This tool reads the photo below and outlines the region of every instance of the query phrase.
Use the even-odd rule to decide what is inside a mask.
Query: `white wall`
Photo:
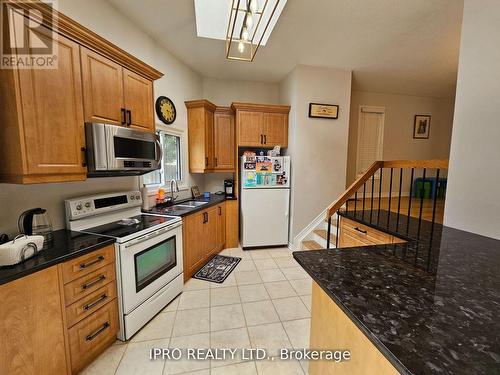
[[[203,97],[217,105],[222,106],[230,106],[232,102],[238,101],[254,103],[279,104],[280,102],[279,92],[280,92],[278,83],[243,81],[227,80],[204,77],[203,80]]]
[[[500,71],[500,47],[498,37],[500,33],[500,2],[496,0],[465,0],[464,7],[454,121],[451,147],[448,186],[444,220],[445,225],[495,238],[500,240],[500,201],[497,197],[500,188]]]
[[[359,113],[360,106],[376,106],[385,107],[385,116],[382,160],[444,159],[449,157],[453,119],[454,98],[438,98],[357,91],[353,91],[351,98],[351,112],[350,116],[347,185],[351,184],[356,178],[356,162]],[[431,115],[431,122],[429,139],[413,139],[413,131],[414,117],[417,114]],[[409,190],[409,176],[407,184],[403,184],[403,194]],[[388,190],[389,180],[385,181],[387,186],[384,190]]]
[[[177,59],[153,40],[107,2],[96,0],[79,1],[69,0],[59,0],[59,10],[63,13],[164,73],[164,77],[155,82],[154,88],[155,96],[166,95],[174,101],[178,113],[174,126],[187,131],[187,114],[184,104],[184,100],[199,99],[202,94],[202,80],[200,76]],[[48,184],[27,186],[4,184],[0,184],[0,204],[2,208],[2,214],[0,218],[0,233],[6,232],[12,234],[17,231],[17,218],[20,212],[26,209],[36,207],[43,207],[48,209],[55,228],[59,229],[64,227],[63,201],[67,198],[85,194],[116,190],[137,189],[139,186],[137,177],[128,177],[124,178],[110,178],[90,179],[83,183]],[[188,175],[187,185],[197,184],[203,189],[203,176]]]
[[[298,65],[282,83],[280,93],[282,103],[291,105],[293,109],[290,115],[290,133],[288,153],[292,156],[291,184],[292,188],[290,236],[291,240],[341,194],[345,190],[351,86],[351,71],[329,68]],[[308,118],[308,107],[310,102],[339,104],[339,116],[338,120],[316,119]]]

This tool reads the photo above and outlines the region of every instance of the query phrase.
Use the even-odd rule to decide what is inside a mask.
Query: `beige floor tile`
[[[268,251],[271,257],[274,258],[288,257],[292,257],[292,251],[291,251],[287,248],[277,248],[273,249],[269,249]]]
[[[240,299],[238,289],[235,285],[234,287],[216,288],[210,290],[210,306],[214,306],[225,305],[240,303]]]
[[[178,375],[210,375],[210,369],[202,369],[204,370],[191,371],[180,374]],[[163,373],[166,374],[166,373],[167,372]]]
[[[182,310],[177,312],[173,330],[173,336],[183,336],[200,333],[209,332],[209,308],[202,308],[204,309]]]
[[[268,356],[274,356],[278,355],[281,348],[290,348],[291,344],[283,328],[281,323],[274,323],[270,324],[263,324],[256,326],[248,327],[250,341],[253,348],[262,348],[268,351],[267,352]]]
[[[299,266],[300,267],[284,268],[282,269],[283,273],[284,273],[286,278],[289,280],[299,279],[310,278],[310,277],[303,268]]]
[[[210,289],[205,289],[203,290],[184,291],[181,295],[179,303],[178,310],[183,310],[201,308],[209,307],[210,295]]]
[[[128,344],[116,372],[119,375],[128,375],[135,374],[140,375],[144,374],[153,375],[161,375],[165,363],[163,359],[151,360],[149,359],[150,355],[150,350],[153,348],[167,348],[169,344],[169,339],[164,340],[159,340],[131,343]]]
[[[274,269],[278,268],[278,266],[275,261],[271,258],[267,259],[255,259],[254,261],[255,265],[258,270]]]
[[[238,257],[242,258],[242,260],[251,260],[251,256],[249,252],[241,249],[232,249],[231,252],[231,256]]]
[[[279,315],[281,321],[284,321],[297,319],[308,318],[310,317],[310,312],[303,303],[301,299],[297,296],[298,297],[292,297],[272,300],[273,303]]]
[[[185,284],[184,282],[184,286],[183,290],[185,291],[196,290],[200,290],[207,289],[211,286],[209,282],[197,279],[191,278]]]
[[[289,297],[297,295],[295,291],[292,287],[289,281],[285,280],[283,281],[279,281],[267,283],[264,283],[264,285],[271,298],[273,299]]]
[[[128,345],[113,345],[110,347],[94,361],[88,366],[79,374],[83,375],[93,375],[114,374],[125,351]]]
[[[252,271],[256,270],[255,264],[253,260],[249,259],[247,260],[243,260],[239,262],[234,271],[236,272],[247,271]]]
[[[264,282],[271,282],[276,281],[287,280],[286,279],[283,273],[278,269],[267,269],[265,270],[259,270],[259,273],[261,277]]]
[[[218,253],[219,255],[230,256],[231,256],[231,253],[232,249],[226,248],[228,249],[224,249]]]
[[[209,285],[211,289],[218,288],[222,288],[232,286],[236,286],[236,281],[234,273],[234,270],[224,281],[223,283],[208,282]]]
[[[299,362],[303,370],[304,374],[304,375],[308,375],[309,373],[309,361],[307,360],[299,360]]]
[[[304,375],[303,371],[298,361],[294,360],[276,360],[274,361],[268,360],[264,361],[256,361],[257,370],[259,375]]]
[[[279,318],[277,314],[271,301],[267,300],[268,301],[259,301],[255,302],[243,303],[243,309],[247,325],[250,326],[269,323],[278,322]]]
[[[231,365],[222,367],[212,368],[211,371],[211,375],[257,375],[256,367],[254,361],[250,362],[245,362]]]
[[[138,332],[132,338],[131,342],[145,341],[159,339],[165,339],[171,337],[176,313],[174,312],[167,312],[165,313],[161,313],[157,315],[145,326]]]
[[[256,301],[267,300],[270,298],[263,284],[256,284],[252,285],[242,285],[238,286],[240,297],[242,302],[252,302]]]
[[[301,299],[308,310],[311,311],[311,295],[303,295],[305,296],[300,296]]]
[[[266,259],[271,258],[271,257],[270,253],[266,250],[262,249],[257,249],[259,250],[251,250],[247,251],[250,253],[252,259]]]
[[[238,285],[246,285],[262,283],[262,280],[257,271],[243,271],[241,272],[235,272],[235,275],[236,281]]]
[[[186,353],[185,349],[190,348],[210,348],[210,338],[208,333],[192,335],[171,338],[170,348],[178,348],[184,351],[181,360],[167,360],[165,364],[164,374],[177,374],[192,371],[206,369],[210,368],[210,360],[202,360],[188,359]],[[143,374],[147,374],[147,372],[143,372]]]
[[[180,299],[180,295],[179,295],[172,301],[161,311],[162,313],[165,312],[175,311],[177,310]]]
[[[290,280],[290,283],[298,295],[311,295],[312,293],[312,279],[308,278],[306,279],[296,279]]]
[[[294,349],[300,349],[309,348],[310,338],[310,325],[311,319],[302,319],[282,322],[288,336]]]
[[[299,265],[293,257],[282,257],[280,258],[275,258],[275,262],[277,263],[280,268],[285,268],[298,267]]]
[[[210,347],[216,349],[234,348],[237,349],[249,348],[251,347],[247,329],[248,328],[244,327],[242,328],[219,331],[211,333],[211,343]],[[211,367],[219,367],[244,361],[241,355],[241,351],[238,350],[233,359],[229,356],[222,360],[211,360]]]
[[[213,331],[225,330],[230,329],[244,327],[245,325],[245,321],[241,304],[233,304],[235,305],[230,305],[211,307],[210,312],[210,330]]]

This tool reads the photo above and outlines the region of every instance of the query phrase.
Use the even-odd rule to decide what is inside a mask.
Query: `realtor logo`
[[[58,50],[57,35],[57,25],[54,17],[55,1],[50,1],[26,0],[22,1],[0,0],[0,19],[1,23],[0,34],[1,49],[0,62],[0,68],[5,69],[57,69],[57,54]],[[43,25],[51,25],[50,29]],[[42,5],[42,9],[38,8]]]

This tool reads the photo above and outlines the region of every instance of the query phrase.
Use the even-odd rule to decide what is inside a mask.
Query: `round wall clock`
[[[176,109],[174,103],[168,98],[164,96],[159,96],[156,101],[155,108],[156,108],[156,112],[161,121],[168,125],[172,124],[176,118]]]

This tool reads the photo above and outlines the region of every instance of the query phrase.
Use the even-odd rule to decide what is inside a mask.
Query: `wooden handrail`
[[[353,182],[341,196],[328,207],[326,217],[327,220],[339,209],[343,206],[352,195],[362,187],[364,183],[370,179],[380,168],[420,168],[443,169],[448,169],[448,159],[435,159],[433,160],[404,160],[382,161],[376,161],[360,176]]]

